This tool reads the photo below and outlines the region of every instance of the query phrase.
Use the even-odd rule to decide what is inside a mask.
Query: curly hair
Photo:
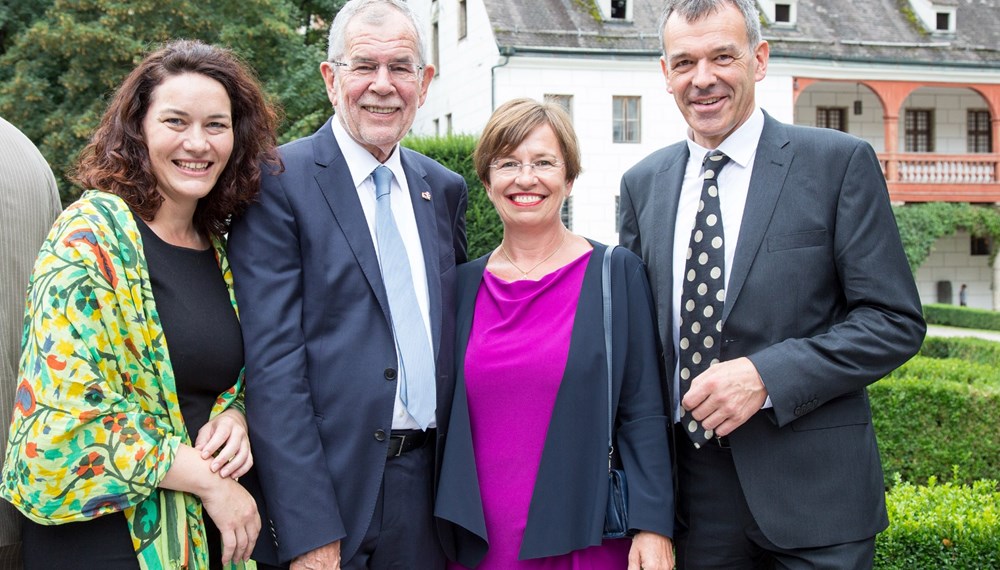
[[[164,200],[158,190],[143,132],[143,122],[149,108],[154,90],[167,78],[186,73],[197,73],[216,80],[223,85],[230,100],[233,118],[234,144],[230,159],[210,193],[198,202],[193,220],[196,228],[207,235],[222,236],[227,230],[230,219],[244,210],[257,197],[261,175],[266,165],[269,171],[280,172],[283,168],[277,149],[276,131],[279,121],[279,111],[265,96],[253,70],[231,50],[194,40],[176,40],[147,55],[118,88],[90,142],[82,152],[73,176],[75,182],[85,188],[93,188],[120,196],[144,221],[152,220]]]

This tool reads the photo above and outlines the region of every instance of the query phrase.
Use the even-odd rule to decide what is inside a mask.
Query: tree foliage
[[[911,204],[894,207],[894,213],[911,270],[915,272],[927,257],[936,241],[940,238],[954,234],[958,229],[964,229],[976,236],[991,238],[994,244],[1000,244],[1000,215],[995,208],[971,205],[967,203],[953,203],[935,202],[933,203]],[[991,265],[997,252],[994,248]]]
[[[0,25],[21,31],[8,42],[0,61],[0,115],[19,127],[40,149],[58,176],[65,177],[97,124],[115,88],[148,50],[165,41],[180,38],[198,39],[232,48],[256,69],[266,89],[285,110],[286,122],[282,132],[297,136],[314,131],[331,111],[317,67],[323,56],[324,46],[305,43],[308,35],[303,33],[301,5],[315,10],[333,8],[341,0],[314,0],[297,4],[287,0],[27,0],[35,12],[5,9]],[[81,192],[64,178],[60,184],[63,202],[71,201]],[[24,20],[33,13],[35,18],[29,25]]]

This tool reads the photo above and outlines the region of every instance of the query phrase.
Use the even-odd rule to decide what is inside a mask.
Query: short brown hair
[[[118,88],[90,142],[81,154],[74,173],[74,181],[86,189],[96,189],[118,195],[144,220],[151,221],[164,200],[158,191],[143,133],[143,121],[148,111],[154,90],[167,78],[186,73],[197,73],[218,81],[226,90],[232,108],[234,143],[230,159],[211,192],[199,201],[194,216],[195,227],[209,235],[221,236],[226,230],[231,217],[241,212],[257,196],[263,165],[279,172],[282,168],[276,145],[276,131],[279,120],[278,112],[265,96],[251,68],[230,50],[198,41],[178,40],[169,43],[146,56]]]
[[[578,140],[570,118],[561,106],[553,103],[544,103],[528,98],[516,98],[503,104],[494,111],[483,131],[475,149],[473,156],[476,171],[483,185],[489,188],[490,163],[512,151],[538,126],[546,124],[551,127],[559,143],[565,165],[566,181],[572,183],[581,173],[581,160]]]

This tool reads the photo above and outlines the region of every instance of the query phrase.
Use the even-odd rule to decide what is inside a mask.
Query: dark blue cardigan
[[[573,327],[567,365],[555,403],[538,472],[519,558],[528,559],[559,555],[601,543],[607,493],[607,388],[602,305],[601,264],[606,245],[596,244],[588,262]],[[664,385],[660,371],[652,299],[643,264],[637,256],[621,247],[612,254],[613,359],[616,447],[628,478],[630,528],[672,536],[674,509]],[[466,566],[474,569],[486,554],[488,543],[473,450],[464,375],[464,363],[476,299],[488,255],[458,268],[458,303],[456,329],[456,388],[444,449],[435,513],[446,555]]]

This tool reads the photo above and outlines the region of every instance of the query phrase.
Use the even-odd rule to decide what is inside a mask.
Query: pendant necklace
[[[552,252],[539,262],[526,271],[522,269],[516,264],[513,261],[506,251],[502,241],[500,245],[500,250],[505,259],[519,272],[522,274],[519,280],[527,279],[529,274],[531,273],[541,265],[553,257],[557,251],[559,251],[565,240],[568,231],[564,231],[562,238],[556,248]]]

